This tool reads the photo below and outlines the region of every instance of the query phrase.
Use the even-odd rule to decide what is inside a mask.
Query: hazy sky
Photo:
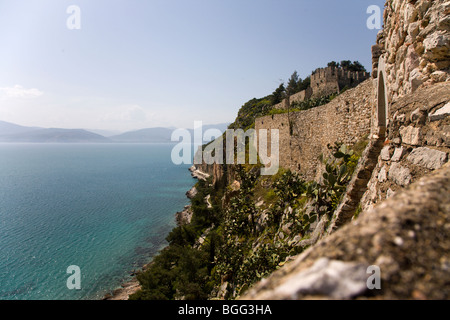
[[[195,119],[207,124],[232,122],[242,104],[254,97],[262,97],[274,91],[281,81],[286,81],[295,69],[303,79],[315,68],[325,66],[328,61],[358,60],[371,72],[371,47],[375,42],[377,30],[369,30],[365,24],[369,16],[366,12],[370,4],[383,8],[384,0],[129,0],[0,0],[0,120],[31,126],[117,130],[121,131],[160,126],[193,127]],[[72,15],[66,11],[71,4],[80,7],[80,29],[69,29],[66,22]]]

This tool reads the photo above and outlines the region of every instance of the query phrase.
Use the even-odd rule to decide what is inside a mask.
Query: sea
[[[0,300],[83,300],[101,299],[106,293],[110,293],[124,282],[131,279],[131,274],[145,264],[167,244],[165,238],[175,225],[175,213],[182,210],[189,202],[185,194],[195,182],[188,171],[189,165],[174,165],[171,160],[172,144],[0,144]]]

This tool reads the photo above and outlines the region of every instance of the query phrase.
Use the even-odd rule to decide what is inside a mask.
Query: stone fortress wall
[[[332,145],[336,142],[341,142],[350,145],[355,143],[361,138],[370,134],[371,110],[375,98],[374,85],[374,80],[368,79],[357,87],[345,92],[326,105],[304,111],[271,115],[256,119],[255,128],[258,135],[260,129],[267,129],[269,139],[271,130],[275,129],[279,130],[279,156],[280,166],[303,174],[307,180],[313,180],[320,172],[320,155],[327,156],[329,152],[327,145]],[[270,140],[268,148],[270,151]]]
[[[430,86],[436,83],[448,81],[450,77],[450,1],[442,0],[392,0],[386,7],[384,13],[384,28],[378,33],[376,45],[372,46],[373,68],[372,75],[377,78],[379,57],[383,56],[385,73],[386,77],[384,80],[388,89],[388,99],[392,102],[404,95],[412,93],[422,86]]]
[[[336,93],[340,93],[345,87],[351,88],[356,86],[370,77],[370,73],[364,72],[356,72],[344,70],[343,68],[327,67],[318,69],[311,74],[311,84],[307,89],[294,94],[289,97],[289,103],[306,101],[311,98],[316,98]],[[288,109],[288,102],[286,98],[282,102],[274,106],[275,109]]]
[[[340,92],[343,88],[347,87],[351,88],[364,81],[370,77],[370,73],[364,72],[356,72],[344,70],[343,68],[328,67],[316,70],[311,76],[311,87],[313,92],[312,97],[314,98]]]

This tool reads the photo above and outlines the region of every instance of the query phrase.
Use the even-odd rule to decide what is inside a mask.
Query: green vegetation
[[[192,221],[189,225],[179,226],[173,229],[166,239],[170,244],[154,258],[145,272],[138,274],[137,278],[143,289],[131,296],[130,300],[167,300],[184,298],[190,300],[207,299],[212,289],[211,276],[211,271],[214,266],[213,261],[216,254],[216,248],[218,239],[213,232],[209,234],[208,238],[200,248],[195,247],[200,236],[211,226],[217,224],[221,219],[221,211],[217,204],[217,198],[211,197],[213,208],[209,210],[204,199],[211,189],[208,182],[199,181],[196,186],[198,193],[191,201],[193,213]],[[214,195],[220,196],[220,191]]]
[[[314,213],[315,217],[314,221],[322,215],[325,214],[332,214],[337,207],[342,197],[347,185],[350,180],[358,162],[360,156],[352,150],[349,151],[346,145],[337,144],[334,146],[328,148],[333,152],[333,156],[330,159],[324,160],[325,170],[322,181],[320,182],[313,181],[308,184],[306,190],[305,195],[313,200]]]
[[[313,98],[299,102],[298,101],[291,103],[291,112],[295,111],[299,111],[306,110],[326,104],[332,101],[339,94],[335,93],[329,95],[318,98]]]
[[[310,85],[310,77],[308,77],[303,80],[299,77],[297,71],[294,71],[289,80],[288,79],[288,84],[285,91],[286,96],[289,96],[299,92],[303,90],[306,90]]]
[[[334,146],[329,146],[332,156],[323,162],[325,166],[322,182],[306,182],[296,173],[282,168],[275,176],[260,176],[259,165],[243,165],[233,166],[236,177],[240,184],[239,190],[227,187],[228,183],[225,179],[212,186],[210,181],[200,181],[195,185],[199,193],[191,200],[193,216],[190,224],[174,228],[167,238],[169,245],[155,257],[145,272],[139,273],[137,277],[143,288],[129,299],[142,300],[179,299],[198,300],[215,298],[224,282],[227,287],[225,299],[235,299],[252,285],[283,265],[288,257],[299,254],[305,249],[291,240],[296,236],[303,240],[309,237],[311,225],[325,214],[331,215],[339,202],[354,170],[360,154],[338,143]],[[209,195],[213,208],[208,208],[204,199]],[[361,148],[362,142],[354,146]]]
[[[273,106],[272,101],[277,101],[279,92],[277,92],[277,97],[270,95],[263,98],[258,99],[254,98],[244,104],[240,109],[237,117],[234,123],[230,124],[229,127],[231,129],[247,129],[253,125],[256,118],[261,117],[265,115],[270,111],[272,106]]]
[[[245,103],[240,109],[234,123],[230,124],[229,129],[242,129],[246,130],[252,128],[252,127],[256,118],[272,114],[277,110],[272,107],[275,105],[283,101],[288,95],[292,95],[309,87],[310,83],[310,76],[303,80],[299,78],[296,70],[290,77],[287,88],[282,82],[279,86],[272,94],[262,98],[254,98]]]

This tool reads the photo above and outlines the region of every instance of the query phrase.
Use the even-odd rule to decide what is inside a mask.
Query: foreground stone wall
[[[450,1],[438,0],[433,1],[425,0],[393,0],[387,2],[384,14],[384,28],[378,35],[377,44],[372,47],[374,75],[377,79],[378,102],[372,114],[372,132],[386,138],[385,145],[377,160],[377,165],[368,184],[368,189],[362,199],[361,205],[363,209],[370,209],[377,203],[391,196],[397,191],[448,162],[450,128],[449,123],[450,78],[449,74],[450,60]]]
[[[429,87],[421,88],[413,94],[402,97],[390,106],[389,128],[387,139],[377,161],[377,165],[368,184],[368,191],[364,194],[361,204],[363,209],[370,209],[377,203],[390,197],[396,192],[412,183],[421,177],[441,167],[447,162],[450,149],[450,82],[445,82]]]
[[[384,28],[378,35],[377,44],[372,48],[373,58],[373,74],[376,78],[378,66],[378,59],[381,55],[386,63],[387,84],[389,101],[393,102],[400,97],[413,92],[422,86],[428,86],[441,82],[450,81],[450,1],[442,0],[393,0],[387,2],[384,14]]]
[[[280,166],[299,172],[304,175],[307,180],[315,179],[320,168],[320,155],[327,156],[329,152],[327,145],[332,145],[336,142],[341,142],[350,145],[355,143],[364,136],[370,134],[371,114],[375,100],[374,81],[370,78],[355,88],[345,92],[326,105],[300,112],[279,114],[258,118],[255,122],[255,128],[258,133],[260,129],[267,129],[270,137],[270,130],[278,128],[280,135]]]

